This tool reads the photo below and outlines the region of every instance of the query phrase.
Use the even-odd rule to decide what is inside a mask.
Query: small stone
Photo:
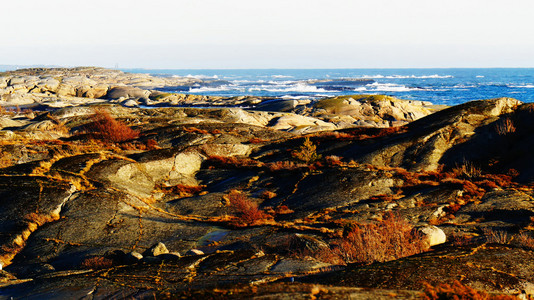
[[[388,205],[387,203],[386,210],[391,210],[399,205],[396,203],[389,203]]]
[[[141,260],[143,259],[143,255],[141,253],[134,251],[133,251],[127,254],[126,253],[125,262],[128,264],[136,263]]]
[[[204,255],[204,252],[200,250],[196,249],[191,249],[184,254],[190,256],[197,255]]]
[[[169,253],[168,249],[166,247],[164,243],[158,242],[158,243],[154,245],[150,248],[146,250],[143,254],[143,256],[157,256],[161,254]]]

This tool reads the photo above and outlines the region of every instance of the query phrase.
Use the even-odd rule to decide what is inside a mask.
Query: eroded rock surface
[[[531,149],[534,111],[530,105],[508,98],[472,102],[435,112],[426,103],[406,102],[388,97],[349,96],[306,103],[283,103],[266,107],[269,111],[249,110],[233,107],[168,107],[152,108],[126,107],[119,104],[81,105],[42,111],[5,113],[0,120],[0,207],[4,213],[0,217],[0,261],[0,297],[38,298],[61,297],[132,297],[249,298],[255,296],[277,299],[310,296],[386,299],[393,294],[404,300],[420,297],[426,281],[433,285],[458,281],[467,286],[493,293],[533,293],[532,260],[534,217]],[[76,69],[64,77],[66,70],[48,71],[36,70],[1,77],[0,88],[21,90],[20,94],[34,96],[23,87],[36,83],[35,95],[53,90],[85,100],[100,94],[95,69]],[[167,83],[112,71],[99,71],[129,87],[117,90],[113,101],[123,98],[141,98],[134,101],[177,101],[182,96],[145,94],[146,87]],[[136,131],[134,136],[112,142],[96,131],[94,112],[107,110],[115,129]],[[373,252],[366,261],[357,256],[363,250]],[[261,99],[237,99],[259,106]],[[398,248],[397,257],[379,252]],[[362,232],[374,239],[358,242]],[[392,247],[379,248],[389,240],[397,241]],[[52,78],[55,71],[62,80]]]

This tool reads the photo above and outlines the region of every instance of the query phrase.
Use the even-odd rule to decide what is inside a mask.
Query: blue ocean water
[[[385,94],[404,99],[428,101],[437,104],[454,105],[474,100],[502,97],[511,97],[526,102],[534,102],[534,68],[485,68],[483,69],[250,69],[168,70],[126,69],[122,71],[167,76],[186,76],[209,80],[209,83],[185,87],[167,88],[166,91],[203,95],[230,96],[241,96],[245,95],[274,97],[282,99],[295,98],[318,98],[331,96],[357,94]]]

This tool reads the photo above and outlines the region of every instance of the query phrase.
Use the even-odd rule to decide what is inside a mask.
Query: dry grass
[[[91,269],[95,270],[106,269],[111,268],[113,265],[113,260],[100,256],[94,256],[96,257],[92,257],[84,259],[81,264],[81,268],[86,269]]]
[[[269,170],[269,171],[274,172],[284,170],[294,170],[306,167],[308,166],[305,164],[298,164],[292,161],[276,161],[278,162],[267,163],[266,165]]]
[[[463,284],[455,280],[453,284],[438,284],[437,286],[433,286],[425,282],[425,286],[423,299],[428,300],[447,300],[449,299],[454,300],[458,299],[485,300],[505,300],[520,299],[515,296],[511,295],[491,295],[484,292],[476,290]]]
[[[507,135],[516,131],[516,128],[513,122],[510,118],[506,118],[501,120],[495,125],[495,129],[498,134],[503,136]]]
[[[530,235],[526,233],[522,233],[518,235],[514,238],[514,239],[517,245],[531,250],[534,250],[534,238]]]
[[[481,176],[483,172],[472,163],[467,161],[466,160],[463,164],[459,165],[452,169],[452,171],[451,171],[455,177],[465,178],[468,179],[477,178]]]
[[[496,230],[492,228],[484,228],[483,230],[483,234],[486,240],[486,242],[491,243],[508,244],[511,240],[512,238],[506,231],[502,230]]]
[[[191,197],[195,195],[199,194],[207,187],[204,185],[198,185],[196,186],[179,184],[175,186],[166,187],[162,186],[158,187],[161,191],[167,194],[170,193],[178,195],[178,197],[182,198],[185,197]]]
[[[89,131],[97,138],[105,141],[109,141],[115,143],[127,141],[132,140],[139,137],[139,131],[134,130],[125,124],[117,120],[110,115],[109,112],[103,109],[97,109],[92,117],[93,123],[89,127]]]
[[[413,226],[403,219],[393,214],[387,214],[382,222],[369,224],[356,224],[350,229],[346,231],[343,238],[334,242],[334,251],[344,259],[346,263],[355,262],[368,264],[368,263],[388,261],[420,253],[427,250],[429,246],[425,237],[415,230]]]
[[[216,166],[220,167],[243,168],[254,168],[261,167],[264,165],[262,162],[252,159],[245,157],[222,156],[211,156],[208,158],[208,162]]]

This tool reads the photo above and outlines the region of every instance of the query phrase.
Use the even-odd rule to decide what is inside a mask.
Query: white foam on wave
[[[219,78],[218,75],[208,76],[210,75],[193,75],[189,74],[185,76],[183,76],[187,78],[204,79],[217,79]],[[174,76],[176,76],[175,74]],[[177,77],[179,77],[178,75]]]
[[[283,95],[285,96],[281,96],[280,98],[288,100],[295,100],[310,99],[310,96],[299,96]]]
[[[369,79],[437,79],[454,78],[454,76],[450,75],[441,75],[435,74],[433,75],[420,75],[422,76],[414,75],[364,75],[360,76],[360,78]]]
[[[477,75],[476,78],[483,78],[486,76],[481,75]]]
[[[241,92],[245,92],[245,89],[234,85],[220,85],[222,86],[214,87],[204,87],[194,88],[190,88],[189,92],[194,93],[212,92],[216,92],[229,91],[233,90]]]
[[[514,88],[534,88],[534,85],[530,84],[526,84],[524,85],[510,85],[507,87]]]
[[[426,89],[416,88],[411,88],[404,85],[395,84],[391,83],[380,83],[374,82],[376,83],[369,84],[365,86],[367,90],[373,91],[392,92],[397,92],[420,91],[424,90]]]
[[[327,93],[336,92],[334,91],[330,91],[320,88],[315,87],[317,86],[313,86],[301,83],[296,83],[298,84],[287,85],[278,87],[268,86],[262,86],[250,88],[247,90],[250,92],[260,91],[273,92],[294,92],[311,93],[315,93],[319,92],[323,93]]]
[[[293,78],[293,76],[285,75],[273,75],[270,77],[275,78]]]

